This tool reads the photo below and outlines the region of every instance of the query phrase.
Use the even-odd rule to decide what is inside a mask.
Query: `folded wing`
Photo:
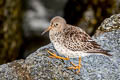
[[[87,33],[80,28],[76,27],[73,27],[71,24],[71,27],[67,28],[65,31],[65,36],[64,34],[65,39],[64,37],[65,40],[63,40],[63,45],[69,49],[73,51],[82,51],[88,53],[99,53],[104,54],[109,56],[111,55],[107,53],[107,51],[102,49],[99,44],[98,44],[94,41],[92,39]],[[70,30],[72,31],[69,31]]]

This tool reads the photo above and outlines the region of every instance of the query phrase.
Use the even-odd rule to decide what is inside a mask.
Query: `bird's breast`
[[[52,32],[52,30],[49,34],[50,40],[52,43],[59,42],[57,43],[62,43],[63,39],[62,33],[58,32]]]

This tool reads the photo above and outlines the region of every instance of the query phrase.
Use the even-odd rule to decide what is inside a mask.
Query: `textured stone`
[[[92,55],[84,57],[82,57],[82,66],[79,74],[75,74],[75,70],[68,70],[67,67],[72,66],[69,62],[71,61],[76,64],[78,64],[78,58],[70,59],[70,61],[65,61],[58,59],[52,59],[48,57],[49,55],[46,50],[46,49],[50,49],[52,52],[56,52],[52,44],[51,43],[45,46],[40,48],[27,57],[25,60],[19,60],[6,64],[1,65],[0,68],[0,80],[50,80],[48,79],[55,80],[78,80],[76,79],[85,80],[119,80],[120,78],[120,30],[118,29],[112,31],[103,33],[103,34],[96,37],[93,36],[93,39],[97,41],[104,49],[112,51],[110,53],[110,54],[114,55],[110,57],[102,55]],[[59,55],[59,53],[56,54]],[[111,22],[110,23],[111,25]]]
[[[104,33],[104,32],[108,32],[113,31],[119,29],[120,29],[120,14],[114,14],[116,15],[112,15],[110,18],[106,18],[101,24],[96,31],[95,35],[93,36],[98,36]]]

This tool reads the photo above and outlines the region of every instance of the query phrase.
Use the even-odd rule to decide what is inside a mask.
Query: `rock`
[[[49,55],[46,50],[47,49],[51,50],[52,52],[56,52],[52,44],[52,43],[38,49],[30,55],[24,60],[17,60],[13,62],[6,64],[1,65],[0,68],[0,80],[50,80],[48,79],[55,80],[78,80],[76,79],[83,80],[119,80],[120,78],[120,30],[118,29],[112,31],[103,33],[103,34],[96,37],[93,36],[93,39],[97,41],[102,47],[102,48],[112,51],[108,54],[110,54],[114,55],[110,57],[102,55],[92,55],[84,57],[82,57],[82,66],[80,72],[81,73],[75,74],[75,70],[68,70],[67,67],[72,66],[70,63],[70,62],[71,61],[76,64],[77,66],[78,62],[78,58],[72,59],[69,61],[65,61],[58,59],[52,59],[48,57]],[[59,55],[59,53],[56,54]],[[110,21],[109,23],[111,23]]]
[[[116,15],[112,15],[110,18],[106,18],[101,24],[96,31],[95,35],[94,36],[96,37],[104,33],[104,32],[108,32],[120,29],[120,14],[114,14]]]

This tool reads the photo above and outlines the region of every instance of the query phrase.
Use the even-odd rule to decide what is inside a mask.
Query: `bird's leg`
[[[59,56],[58,56],[54,53],[50,52],[52,51],[47,50],[47,52],[51,55],[53,55],[48,57],[53,58],[54,58],[66,60],[70,60],[70,59],[66,57],[67,58]]]
[[[68,67],[68,69],[77,69],[79,70],[75,73],[79,73],[80,72],[81,64],[81,57],[79,57],[79,65],[77,66],[71,62],[70,62],[73,66],[72,67]]]

